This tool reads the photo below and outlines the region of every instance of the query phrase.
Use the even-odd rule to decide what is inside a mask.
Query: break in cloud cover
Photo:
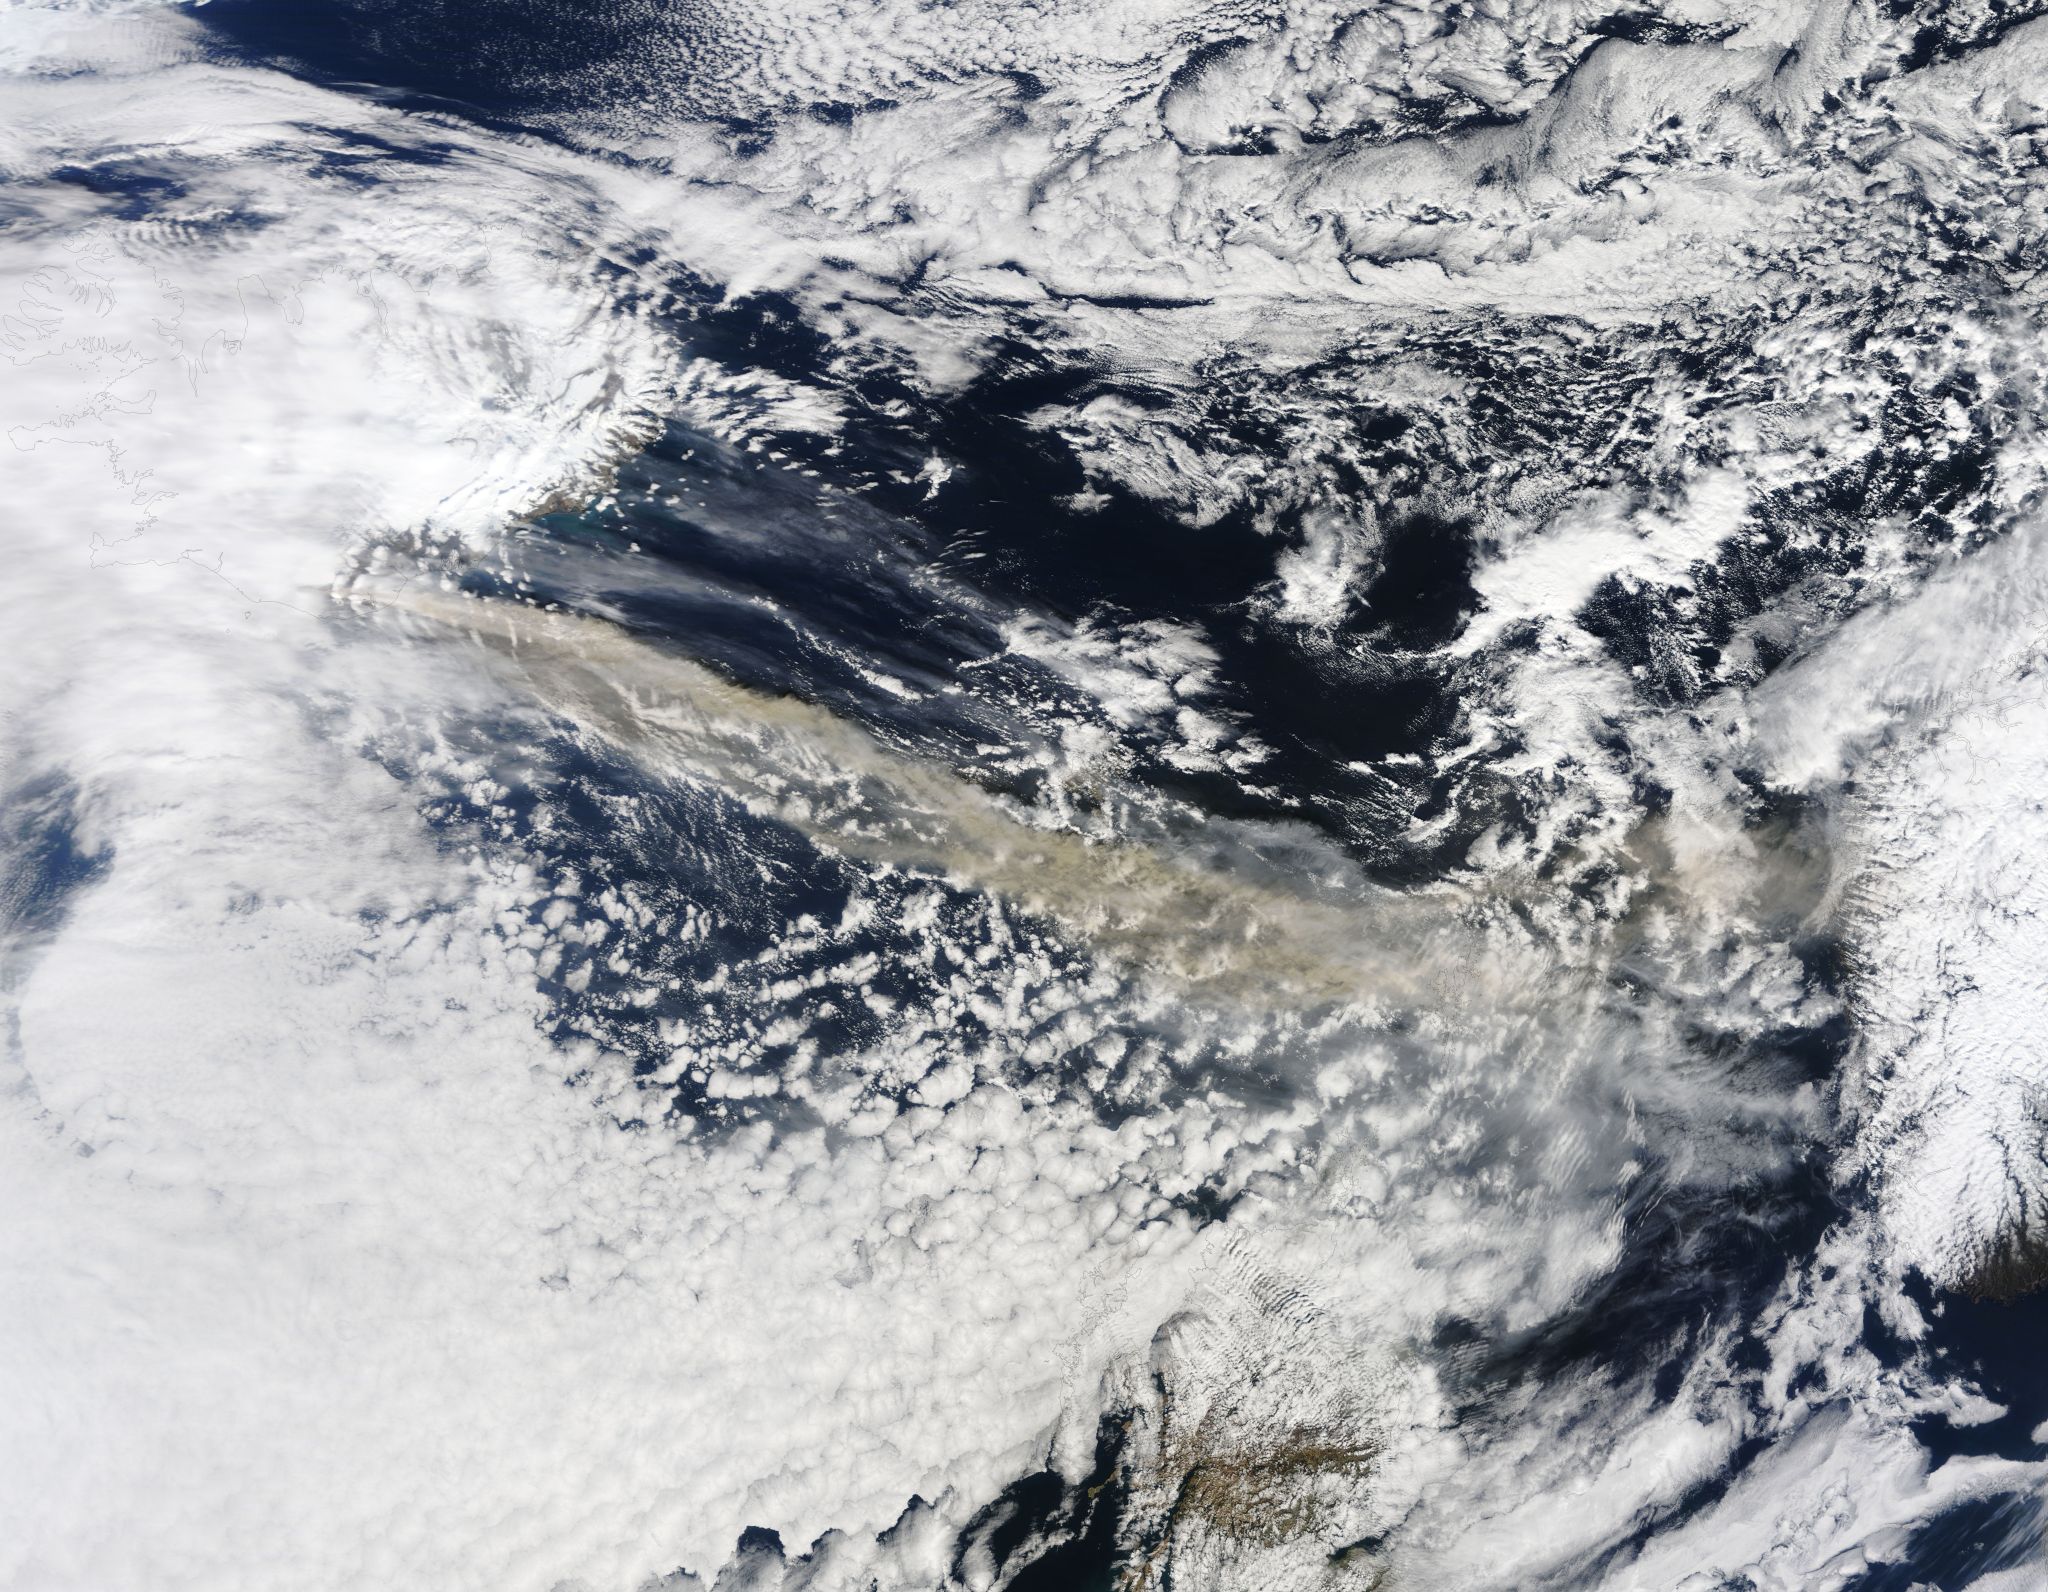
[[[678,1592],[1426,1589],[1430,1592],[2026,1592],[2048,1579],[2048,1058],[2048,551],[2048,19],[2004,2],[1452,0],[1452,4],[556,0],[26,0],[0,15],[0,340],[7,522],[0,699],[0,1585],[7,1592]]]

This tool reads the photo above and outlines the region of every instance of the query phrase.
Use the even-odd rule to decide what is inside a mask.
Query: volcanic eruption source
[[[2048,1592],[2048,0],[22,0],[0,16],[0,462],[0,1592]]]

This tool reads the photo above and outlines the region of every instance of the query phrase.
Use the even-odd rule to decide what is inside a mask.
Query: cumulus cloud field
[[[0,1586],[9,1592],[1023,1588],[2012,1589],[2039,1584],[2047,1463],[2044,1003],[2042,270],[2048,267],[2048,25],[2005,6],[1822,4],[788,4],[164,5],[40,0],[0,13],[0,452],[9,504],[0,699]]]

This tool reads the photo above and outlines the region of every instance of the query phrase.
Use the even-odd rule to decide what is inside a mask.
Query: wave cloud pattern
[[[622,0],[581,10],[527,0],[27,0],[0,15],[0,343],[9,519],[0,732],[0,1589],[850,1592],[1423,1588],[1451,1592],[2013,1592],[2048,1585],[2047,779],[2048,25],[2025,0],[1106,0]]]

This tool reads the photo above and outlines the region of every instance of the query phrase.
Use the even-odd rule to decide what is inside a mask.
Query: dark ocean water
[[[1474,837],[1518,812],[1513,782],[1438,760],[1476,685],[1471,664],[1448,647],[1477,612],[1482,487],[1386,502],[1379,559],[1343,620],[1311,644],[1259,601],[1273,577],[1274,532],[1252,503],[1198,523],[1115,482],[1094,486],[1076,453],[1031,416],[1107,394],[1143,408],[1160,400],[1124,373],[1035,335],[1028,317],[992,322],[984,372],[963,388],[936,393],[887,368],[851,375],[799,305],[766,292],[735,299],[677,267],[657,311],[688,351],[723,367],[833,388],[851,419],[834,435],[782,435],[775,465],[681,414],[623,462],[602,498],[537,513],[493,564],[464,572],[468,589],[600,613],[744,686],[820,704],[902,754],[969,769],[980,747],[1018,739],[1084,696],[1005,644],[1019,616],[1058,625],[1173,626],[1207,646],[1219,686],[1208,704],[1271,749],[1253,777],[1181,767],[1136,732],[1128,777],[1177,811],[1311,830],[1381,883],[1414,890],[1449,877]],[[507,797],[512,820],[597,884],[629,883],[668,907],[696,906],[716,927],[662,953],[677,993],[648,1005],[626,1003],[597,956],[558,968],[547,985],[562,1035],[592,1037],[656,1066],[661,1024],[701,1005],[694,990],[720,968],[762,959],[789,921],[836,922],[862,889],[898,906],[921,881],[882,881],[712,789],[651,789],[631,766],[554,726],[480,724],[480,753],[530,735],[530,782]],[[1752,1322],[1829,1227],[1868,1204],[1864,1189],[1835,1184],[1816,1145],[1734,1195],[1645,1179],[1627,1206],[1622,1258],[1575,1308],[1511,1334],[1451,1318],[1433,1343],[1461,1417],[1482,1431],[1526,1388],[1556,1381],[1647,1376],[1670,1398],[1703,1343]],[[527,3],[357,4],[215,0],[203,17],[223,53],[490,127],[551,139],[631,63],[643,29],[635,14]],[[1849,527],[1877,515],[1944,517],[1980,498],[1985,469],[1966,447],[1919,474],[1875,462],[1775,506],[1783,523],[1701,576],[1710,600],[1675,613],[1653,589],[1612,581],[1594,596],[1587,628],[1640,675],[1644,698],[1685,706],[1684,661],[1712,663],[1735,627],[1789,589],[1855,567]],[[1862,1346],[1893,1367],[1918,1353],[2009,1407],[2000,1419],[1967,1428],[1929,1417],[1917,1433],[1933,1455],[2035,1459],[2048,1409],[2048,1295],[1988,1303],[1914,1283],[1930,1336],[1915,1350],[1870,1314]],[[1076,1486],[1049,1470],[1020,1478],[967,1531],[1014,1588],[1043,1592],[1123,1584],[1119,1418],[1104,1417],[1095,1472]],[[1631,351],[1592,349],[1575,386],[1538,356],[1515,362],[1516,327],[1459,323],[1418,354],[1484,389],[1475,425],[1549,457],[1581,446],[1541,418],[1562,409],[1597,433],[1600,397]],[[2044,1563],[2039,1502],[2002,1494],[1968,1502],[1916,1530],[1903,1557],[1836,1584],[1862,1592],[1930,1585],[1957,1592],[1985,1572]],[[70,840],[58,791],[21,804],[4,907],[38,923],[99,863]],[[1447,478],[1476,464],[1363,383],[1350,434],[1372,462],[1352,483],[1367,498],[1402,471]],[[876,955],[875,993],[913,1005],[941,985],[885,911],[854,939],[776,960],[760,980],[808,976],[851,954]],[[1746,1038],[1745,1067],[1787,1088],[1834,1078],[1851,1043],[1839,1021]],[[1590,1576],[1719,1501],[1769,1445],[1755,1438],[1719,1476],[1573,1574]],[[808,1036],[829,1052],[857,1053],[881,1032],[870,1011],[808,996]],[[1254,411],[1210,410],[1217,448],[1255,455],[1288,446]],[[945,883],[943,911],[966,943],[1009,944],[973,890]],[[722,1131],[756,1113],[684,1079],[667,1103]],[[1689,349],[1703,391],[1730,380],[1739,325]],[[1234,1065],[1181,1034],[1185,1086],[1208,1086]],[[1042,776],[1026,766],[974,776],[1025,803],[1040,797]],[[1104,1003],[1100,1022],[1135,1042],[1166,1032]],[[740,1541],[740,1562],[802,1552],[764,1530]],[[1043,948],[1079,972],[1084,956],[1040,923]],[[1200,1194],[1187,1205],[1199,1220],[1228,1220],[1228,1201]],[[453,793],[429,810],[454,828],[475,819]],[[359,180],[373,185],[390,151],[364,146]],[[1045,1064],[1069,1083],[1085,1069],[1078,1051]],[[915,472],[935,455],[953,468],[935,487]],[[1766,1363],[1762,1346],[1734,1353],[1737,1370]],[[771,1072],[786,1059],[769,1044],[751,1064]]]

